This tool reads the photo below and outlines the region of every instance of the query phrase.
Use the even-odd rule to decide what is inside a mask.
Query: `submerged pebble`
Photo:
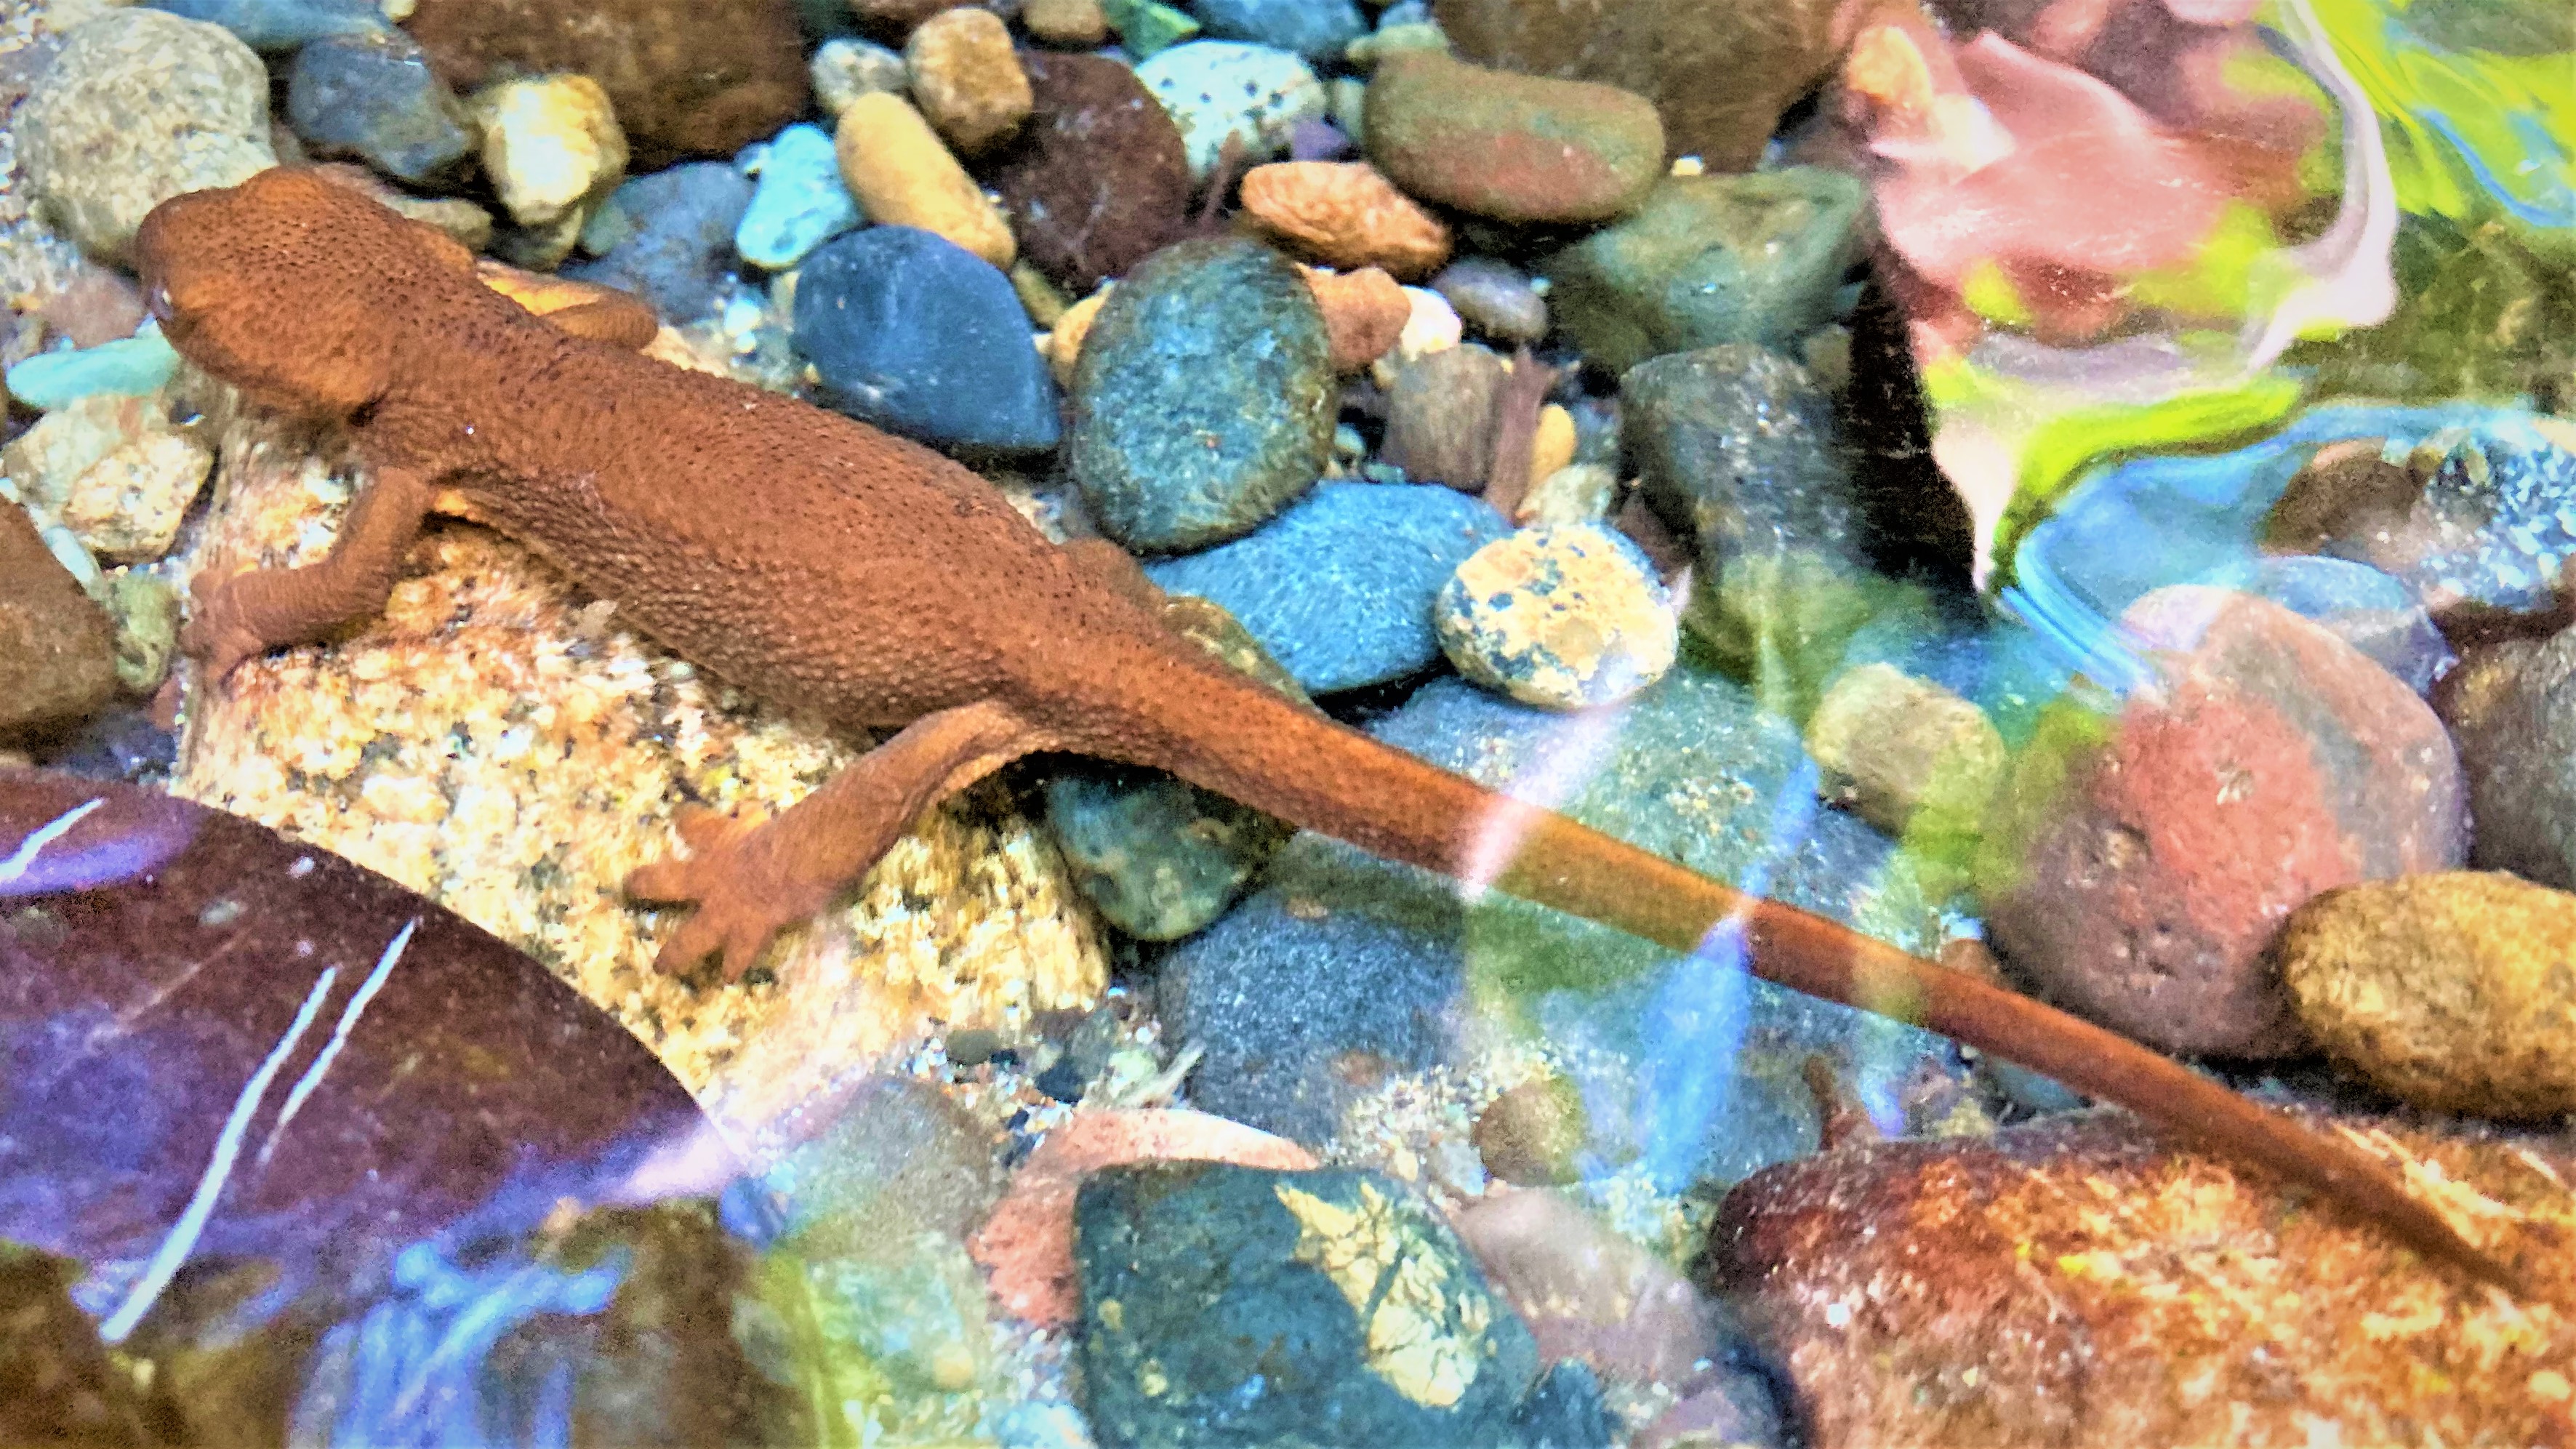
[[[146,326],[134,336],[79,349],[41,353],[7,367],[5,378],[10,397],[19,404],[42,411],[56,410],[92,394],[139,395],[157,391],[173,377],[180,359],[155,326]]]
[[[1181,132],[1193,175],[1202,181],[1211,173],[1228,136],[1240,143],[1246,161],[1266,160],[1284,151],[1297,122],[1322,118],[1327,108],[1326,92],[1313,73],[1296,55],[1269,47],[1222,40],[1202,40],[1169,47],[1136,67],[1136,77],[1161,103]]]
[[[594,260],[564,267],[563,276],[633,292],[647,300],[664,320],[680,325],[700,319],[717,308],[740,226],[754,197],[754,185],[734,167],[720,162],[695,162],[633,178],[620,185],[597,214],[587,234],[597,241],[602,230],[611,229],[616,241]]]
[[[1153,256],[1118,285],[1090,326],[1077,362],[1069,469],[1105,533],[1131,548],[1149,553],[1201,548],[1243,535],[1313,485],[1329,458],[1335,389],[1328,333],[1311,291],[1294,266],[1268,248],[1243,240],[1213,239],[1180,243]]]
[[[758,182],[734,232],[734,248],[744,261],[772,272],[794,267],[822,243],[863,223],[856,203],[842,180],[832,138],[818,126],[802,123],[787,127],[758,151],[750,170]]]
[[[287,114],[297,136],[318,155],[355,155],[388,176],[414,186],[433,186],[449,180],[476,148],[478,137],[463,105],[434,74],[418,46],[398,32],[318,39],[298,49],[287,85]]]
[[[1007,26],[994,12],[970,6],[944,10],[913,30],[904,52],[911,96],[925,117],[959,154],[971,156],[983,152],[1012,135],[1029,116],[1033,102],[1030,82],[1015,54]]]
[[[873,91],[855,98],[840,114],[835,138],[836,154],[844,182],[870,222],[930,230],[1005,271],[1016,259],[1017,247],[1008,225],[917,110],[900,95]]]
[[[1084,1406],[1101,1438],[1114,1444],[1265,1443],[1479,1449],[1510,1441],[1513,1412],[1540,1375],[1529,1329],[1494,1294],[1452,1230],[1412,1189],[1381,1174],[1334,1168],[1295,1172],[1209,1163],[1161,1163],[1107,1168],[1086,1181],[1076,1200],[1076,1247],[1085,1311],[1079,1343]]]
[[[617,185],[629,158],[628,144],[603,86],[586,76],[566,74],[504,81],[476,93],[470,103],[482,136],[482,162],[505,209],[523,227],[542,228],[583,211]]]
[[[853,416],[936,446],[1021,452],[1053,448],[1061,433],[1055,393],[1044,362],[1030,344],[1026,317],[1006,277],[987,263],[929,231],[883,224],[836,239],[810,257],[799,273],[794,305],[796,346],[813,362],[830,403]]]
[[[1844,172],[1802,167],[1733,176],[1673,177],[1657,182],[1636,214],[1548,258],[1542,269],[1553,285],[1546,301],[1558,327],[1599,367],[1617,373],[1657,355],[1735,342],[1789,348],[1831,319],[1846,275],[1864,243],[1865,186]]]
[[[23,508],[0,499],[0,740],[12,741],[30,732],[76,722],[104,705],[116,687],[112,626],[104,613],[54,557]]]
[[[1433,600],[1461,561],[1509,527],[1487,505],[1446,489],[1328,481],[1248,537],[1199,553],[1147,563],[1145,572],[1166,591],[1207,597],[1227,609],[1306,691],[1317,695],[1382,683],[1420,671],[1440,657],[1432,619]]]
[[[1442,269],[1429,284],[1456,308],[1462,319],[1489,337],[1508,343],[1535,343],[1546,336],[1551,322],[1547,303],[1522,272],[1506,263],[1483,257],[1467,257]]]
[[[87,254],[104,261],[126,263],[137,228],[154,205],[184,192],[234,185],[278,162],[269,135],[269,77],[257,54],[219,26],[148,9],[111,9],[72,28],[13,118],[18,160],[29,185],[49,215]]]
[[[2270,601],[2221,589],[2176,585],[2145,596],[2122,617],[2160,676],[2160,688],[2133,694],[2115,718],[2066,709],[2021,756],[1989,827],[1981,872],[1993,941],[2008,959],[2063,1004],[2142,1041],[2178,1053],[2277,1057],[2307,1044],[2268,949],[2284,917],[2319,893],[2347,883],[2455,868],[2465,860],[2470,825],[2459,760],[2438,719],[2414,693],[2332,634]]]
[[[1190,8],[1212,37],[1252,42],[1295,54],[1316,65],[1339,61],[1345,46],[1368,31],[1368,24],[1352,0],[1192,0]]]
[[[1291,161],[1256,166],[1242,177],[1240,199],[1245,213],[1256,226],[1313,260],[1338,268],[1378,267],[1400,280],[1418,280],[1440,267],[1450,253],[1449,227],[1399,191],[1372,167],[1360,162]]]
[[[1625,537],[1599,524],[1581,523],[1523,529],[1489,543],[1461,563],[1434,603],[1436,629],[1449,660],[1468,678],[1522,702],[1550,709],[1569,710],[1613,704],[1660,678],[1676,659],[1679,627],[1669,598],[1643,551]]]
[[[1508,223],[1597,222],[1625,214],[1640,205],[1663,168],[1664,137],[1653,107],[1640,96],[1613,87],[1485,69],[1430,50],[1406,50],[1382,60],[1368,84],[1365,145],[1371,161],[1414,197]]]
[[[2576,630],[2565,630],[2543,639],[2508,639],[2472,649],[2435,700],[2458,748],[2474,822],[2471,861],[2482,868],[2512,871],[2528,879],[2563,889],[2576,888]]]
[[[151,8],[221,26],[260,52],[293,52],[335,38],[383,35],[389,28],[386,13],[372,0],[150,0]]]
[[[879,92],[904,93],[910,82],[902,54],[886,47],[852,37],[843,36],[826,40],[816,49],[808,65],[815,98],[827,116],[836,118],[862,95]]]
[[[1022,60],[1033,89],[1034,109],[1020,145],[999,162],[991,180],[1009,210],[1027,258],[1054,281],[1079,294],[1125,272],[1181,234],[1191,206],[1193,180],[1180,130],[1128,66],[1097,56],[1057,56],[1032,53]]]
[[[157,393],[139,397],[93,393],[50,413],[0,453],[10,481],[30,509],[67,527],[89,553],[111,564],[150,562],[169,551],[214,462],[210,448],[196,430],[173,427],[167,398]]]
[[[2445,872],[2346,886],[2309,902],[2290,918],[2277,947],[2282,974],[2304,1025],[2326,1049],[2395,1096],[2429,1110],[2515,1119],[2551,1119],[2576,1110],[2576,896],[2499,873]]]

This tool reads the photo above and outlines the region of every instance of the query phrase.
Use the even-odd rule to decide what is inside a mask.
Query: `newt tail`
[[[2321,1192],[2391,1229],[2412,1247],[2519,1295],[2532,1293],[2524,1274],[2469,1241],[2410,1193],[2397,1173],[2358,1148],[2254,1102],[2147,1047],[2020,994],[1921,958],[1809,911],[1734,889],[1557,813],[1490,791],[1368,737],[1306,713],[1254,684],[1151,695],[1165,705],[1163,748],[1128,752],[1135,758],[1298,824],[1386,856],[1619,929],[1679,953],[1697,952],[1723,929],[1741,930],[1751,972],[1782,987],[1916,1025],[2046,1075],[2088,1096],[2120,1104],[2165,1131]]]

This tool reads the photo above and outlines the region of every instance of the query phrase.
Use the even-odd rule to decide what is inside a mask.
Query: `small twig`
[[[1507,519],[1513,519],[1534,481],[1531,477],[1536,429],[1549,390],[1557,376],[1557,370],[1538,363],[1526,346],[1517,349],[1510,371],[1495,394],[1492,447],[1484,494],[1485,500]]]

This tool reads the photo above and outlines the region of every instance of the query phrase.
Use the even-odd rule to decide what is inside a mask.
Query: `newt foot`
[[[265,652],[270,644],[250,626],[242,606],[240,583],[256,570],[240,567],[232,550],[220,550],[199,569],[191,588],[194,601],[180,641],[183,653],[202,661],[206,685],[221,685],[243,661]]]
[[[690,853],[640,867],[629,874],[624,885],[628,896],[643,902],[695,905],[696,910],[658,951],[655,967],[666,976],[684,974],[710,955],[719,955],[723,982],[737,982],[778,932],[815,916],[830,903],[834,888],[803,881],[776,861],[775,821],[748,821],[695,807],[682,810],[674,821]]]

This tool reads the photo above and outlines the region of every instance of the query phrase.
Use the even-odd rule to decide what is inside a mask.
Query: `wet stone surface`
[[[611,1200],[642,1174],[712,1192],[734,1171],[686,1093],[637,1041],[522,954],[377,876],[245,822],[147,790],[0,769],[0,1041],[16,1084],[0,1115],[0,1237],[60,1255],[85,1272],[74,1294],[106,1340],[198,1387],[161,1406],[196,1434],[237,1438],[266,1417],[277,1434],[290,1404],[365,1428],[371,1411],[331,1387],[380,1350],[364,1343],[374,1295],[424,1294],[437,1315],[453,1315],[466,1298],[434,1291],[420,1275],[446,1246],[517,1238],[548,1212]],[[562,1371],[583,1370],[592,1403],[615,1398],[689,1437],[768,1402],[728,1339],[673,1338],[647,1349],[626,1329],[628,1369],[574,1321]],[[652,1234],[599,1221],[537,1251],[551,1257],[584,1239],[622,1264],[560,1302],[486,1303],[497,1332],[544,1310],[668,1322],[663,1288],[704,1275],[729,1252],[703,1236],[656,1251]],[[478,1374],[488,1341],[451,1345],[443,1373]],[[679,1374],[648,1388],[638,1350]],[[401,1376],[399,1360],[365,1370]]]

